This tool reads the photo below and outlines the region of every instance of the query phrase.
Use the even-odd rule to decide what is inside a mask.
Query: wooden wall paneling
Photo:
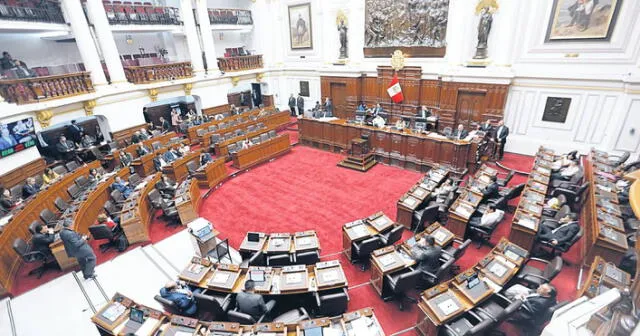
[[[372,107],[378,100],[379,90],[378,81],[378,77],[362,77],[362,100],[366,103],[368,107]]]
[[[406,146],[406,136],[399,134],[392,134],[390,138],[391,151],[390,152],[390,163],[395,166],[404,167],[403,161],[405,160]]]
[[[361,92],[361,77],[343,77],[321,76],[321,89],[322,105],[326,97],[330,97],[334,104],[334,115],[339,118],[344,119],[353,119],[355,116],[355,112]],[[340,96],[334,96],[338,94]]]
[[[423,155],[424,140],[420,138],[414,137],[407,137],[406,144],[406,159],[407,161],[406,168],[410,169],[417,170],[421,164],[421,159]]]
[[[442,86],[442,82],[438,80],[421,80],[420,101],[419,106],[424,105],[432,109],[436,109],[436,110],[440,108],[440,91]]]
[[[390,153],[390,138],[387,132],[380,130],[374,132],[373,136],[369,139],[372,146],[372,150],[375,154],[377,160],[381,162],[388,162]]]
[[[213,115],[230,111],[230,104],[225,104],[217,106],[216,106],[203,109],[202,113],[206,115]]]
[[[23,182],[29,177],[39,175],[43,173],[46,167],[46,161],[42,158],[38,158],[8,172],[0,176],[0,186],[6,188],[10,188]]]

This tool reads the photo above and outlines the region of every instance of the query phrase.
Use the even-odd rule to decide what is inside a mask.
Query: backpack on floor
[[[119,235],[121,236],[116,239],[116,247],[119,252],[123,252],[124,251],[128,248],[129,244],[125,236],[123,235]]]

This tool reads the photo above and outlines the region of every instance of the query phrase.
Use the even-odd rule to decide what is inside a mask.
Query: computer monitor
[[[322,327],[315,327],[313,328],[305,329],[304,332],[304,336],[323,336],[323,332]]]
[[[480,280],[477,273],[474,273],[468,278],[467,283],[467,287],[470,289],[474,287],[480,283]]]
[[[248,232],[247,235],[247,240],[250,242],[258,242],[260,238],[260,234],[255,232]]]
[[[142,310],[135,308],[132,307],[130,311],[129,318],[132,321],[140,323],[144,323],[144,313]]]
[[[264,282],[265,280],[265,272],[262,270],[252,270],[249,272],[249,276],[250,280],[252,280],[256,282]]]

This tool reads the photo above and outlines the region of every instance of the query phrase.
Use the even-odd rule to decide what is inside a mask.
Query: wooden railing
[[[59,23],[64,24],[65,20],[58,3],[49,1],[44,5],[36,7],[32,5],[23,7],[17,6],[10,6],[5,4],[5,0],[0,3],[0,19],[3,20],[28,21],[51,23]]]
[[[176,63],[171,63],[140,66],[125,66],[124,68],[127,80],[132,83],[137,84],[142,84],[161,81],[167,81],[193,77],[191,62],[178,62]]]
[[[79,72],[50,76],[36,77],[17,79],[0,80],[0,94],[8,103],[26,104],[89,93],[94,91],[93,85],[90,78],[89,72]]]
[[[240,56],[232,57],[218,58],[218,65],[220,70],[226,72],[230,72],[248,70],[262,68],[263,64],[262,55],[252,55],[248,56]]]
[[[249,25],[253,24],[252,16],[250,10],[236,9],[209,8],[208,11],[210,22],[212,24],[220,24],[243,25]]]

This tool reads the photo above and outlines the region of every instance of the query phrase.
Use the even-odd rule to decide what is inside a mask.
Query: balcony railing
[[[8,103],[26,104],[67,97],[89,93],[94,91],[93,85],[90,78],[89,72],[78,72],[66,74],[50,76],[24,78],[20,79],[10,79],[0,80],[0,94]]]
[[[262,68],[263,64],[262,55],[251,55],[247,56],[240,56],[232,57],[218,58],[218,66],[220,70],[226,72],[230,72],[248,70]]]
[[[247,10],[237,9],[214,9],[208,8],[209,19],[211,24],[219,24],[242,25],[249,25],[253,24],[252,16],[251,15],[251,11]]]
[[[177,62],[175,63],[169,63],[134,66],[136,65],[124,66],[125,74],[128,81],[135,84],[144,84],[153,82],[174,80],[193,77],[191,62]]]
[[[6,4],[3,0],[0,4],[0,20],[30,21],[31,22],[60,23],[64,25],[65,21],[59,5],[58,2],[48,1],[40,5],[35,5],[35,1],[24,1],[18,2],[15,6]]]
[[[157,25],[181,25],[178,9],[173,7],[154,6],[149,2],[132,4],[129,2],[122,3],[119,1],[102,1],[110,24],[118,24]]]

